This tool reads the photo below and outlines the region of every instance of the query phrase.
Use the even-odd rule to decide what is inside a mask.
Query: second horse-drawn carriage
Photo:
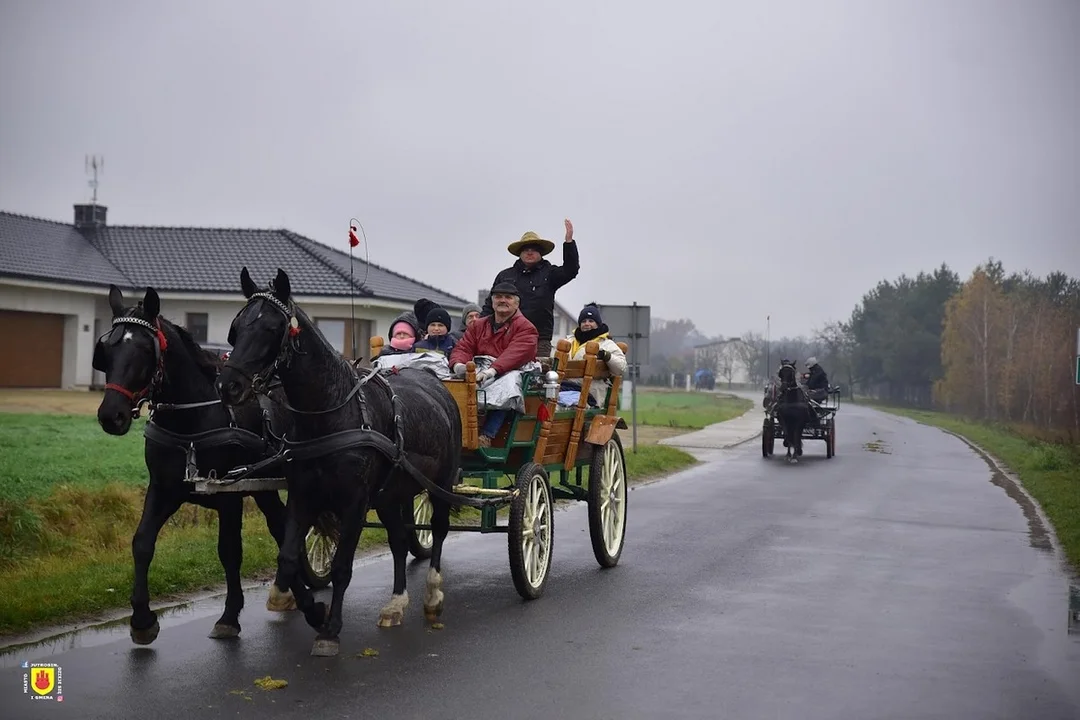
[[[819,402],[811,399],[805,389],[800,384],[798,392],[806,408],[806,422],[799,427],[798,446],[794,456],[802,456],[801,439],[824,440],[826,447],[826,457],[831,459],[836,453],[836,413],[840,404],[840,388],[830,386],[825,397]],[[763,404],[765,413],[762,436],[762,454],[765,459],[773,455],[775,442],[778,438],[786,446],[789,441],[785,440],[786,434],[782,416],[777,410],[780,400],[780,390],[776,384],[770,384],[766,389]]]

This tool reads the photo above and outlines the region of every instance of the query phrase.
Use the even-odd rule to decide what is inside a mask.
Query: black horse
[[[797,458],[802,456],[802,433],[809,419],[810,410],[804,390],[798,383],[795,367],[785,364],[778,370],[781,383],[776,396],[774,410],[784,431],[784,445],[787,449],[787,459],[789,463],[798,463]]]
[[[110,285],[109,300],[113,316],[111,331],[100,339],[95,348],[92,367],[106,373],[107,386],[96,417],[104,432],[119,436],[130,431],[135,404],[149,401],[154,412],[146,427],[145,462],[150,476],[142,516],[132,541],[134,572],[130,626],[131,639],[138,644],[150,644],[158,637],[159,625],[156,613],[150,609],[147,576],[160,529],[185,501],[219,511],[218,555],[225,571],[227,590],[224,612],[209,634],[211,638],[235,638],[240,632],[239,615],[245,603],[241,586],[243,495],[251,495],[265,516],[268,528],[280,547],[284,539],[285,509],[277,491],[196,495],[193,484],[184,482],[188,458],[185,449],[194,441],[196,466],[204,478],[211,469],[221,476],[234,467],[259,460],[266,451],[262,438],[262,415],[257,403],[233,409],[238,429],[230,429],[230,416],[213,389],[222,362],[215,354],[201,348],[186,330],[161,317],[159,295],[150,287],[137,307],[125,308],[121,291]],[[274,612],[296,609],[295,600],[272,589],[266,607]],[[280,430],[286,418],[277,416],[272,424]]]
[[[379,627],[400,625],[408,604],[405,575],[408,540],[406,522],[413,522],[413,498],[422,489],[409,469],[423,477],[431,499],[433,544],[424,603],[425,617],[432,622],[443,612],[441,552],[449,527],[451,490],[459,475],[462,418],[453,397],[434,374],[426,370],[405,368],[393,373],[358,370],[331,346],[307,315],[292,302],[289,276],[280,269],[267,291],[260,292],[244,266],[239,279],[248,302],[232,322],[229,339],[234,348],[218,380],[217,389],[225,404],[236,404],[263,390],[265,382],[275,374],[280,378],[294,424],[294,436],[286,443],[288,488],[286,535],[279,557],[276,586],[283,590],[291,588],[308,623],[319,632],[310,654],[327,657],[338,653],[344,593],[351,579],[354,555],[369,507],[373,506],[385,527],[395,563],[392,599],[380,611]],[[333,593],[329,610],[300,583],[299,563],[304,532],[326,511],[334,512],[340,524],[340,537],[331,569]]]

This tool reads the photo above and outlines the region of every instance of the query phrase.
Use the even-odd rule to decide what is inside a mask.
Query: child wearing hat
[[[457,338],[450,334],[451,320],[448,311],[430,300],[421,299],[416,302],[414,308],[420,327],[426,329],[426,336],[413,345],[414,352],[432,352],[449,357],[457,342]]]
[[[414,345],[420,334],[420,326],[414,313],[407,310],[392,321],[389,334],[390,338],[388,344],[383,346],[380,355],[388,355],[414,352]]]
[[[600,345],[597,358],[606,362],[609,372],[614,376],[622,376],[628,367],[624,351],[609,337],[609,327],[603,322],[598,306],[594,303],[588,303],[580,312],[578,318],[578,327],[566,338],[571,344],[569,360],[582,360],[585,356],[585,347],[588,342],[595,341]],[[603,402],[610,381],[601,382],[595,381],[590,385],[590,405],[597,406]],[[570,379],[562,382],[563,390],[580,390],[581,379]],[[556,355],[554,346],[551,355]]]

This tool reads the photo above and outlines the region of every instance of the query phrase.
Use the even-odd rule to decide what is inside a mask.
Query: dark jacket
[[[417,341],[413,347],[414,351],[419,352],[435,352],[449,357],[452,353],[457,341],[451,334],[439,336],[429,336],[422,340]]]
[[[828,376],[820,364],[816,364],[810,368],[809,377],[806,384],[808,390],[827,390],[829,386]]]
[[[518,369],[530,361],[536,360],[538,348],[537,332],[534,326],[518,311],[507,320],[496,328],[494,315],[484,316],[477,319],[469,326],[464,335],[457,343],[448,361],[451,369],[457,364],[463,364],[473,360],[476,356],[485,355],[496,358],[492,365],[499,375]]]
[[[554,303],[556,290],[568,283],[579,274],[579,256],[576,242],[562,243],[564,263],[561,267],[553,265],[544,258],[531,268],[526,268],[521,260],[516,261],[513,266],[498,273],[492,286],[505,281],[513,283],[520,294],[520,311],[535,327],[539,336],[539,341],[551,341],[554,328]],[[482,316],[493,315],[493,308],[491,298],[489,293],[481,312]]]

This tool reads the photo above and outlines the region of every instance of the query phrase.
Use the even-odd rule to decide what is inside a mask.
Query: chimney
[[[104,228],[106,224],[107,206],[96,204],[74,204],[75,216],[75,228],[81,232],[94,231],[98,228]]]

